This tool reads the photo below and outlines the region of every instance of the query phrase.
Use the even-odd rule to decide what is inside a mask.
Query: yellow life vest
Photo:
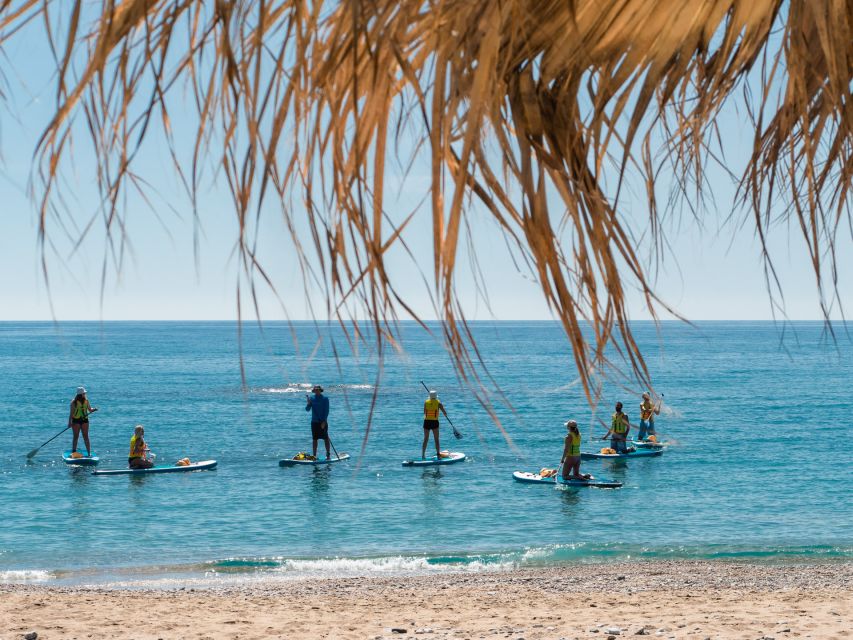
[[[424,418],[427,420],[438,420],[439,416],[439,408],[440,402],[436,399],[427,399],[424,404]]]
[[[87,403],[74,401],[73,404],[72,414],[72,418],[76,420],[85,420],[88,415],[86,408]]]
[[[568,433],[566,437],[567,444],[569,445],[567,455],[572,457],[580,455],[580,451],[581,437],[580,432],[576,435],[572,433]]]
[[[648,421],[652,416],[653,411],[654,407],[650,401],[640,403],[640,418],[644,421]]]
[[[129,458],[143,458],[144,456],[143,451],[139,451],[137,445],[137,437],[135,433],[130,440],[130,447]],[[144,439],[142,442],[144,443]]]
[[[611,429],[612,433],[619,434],[623,434],[627,432],[627,426],[622,419],[624,415],[623,413],[613,413],[611,421]]]

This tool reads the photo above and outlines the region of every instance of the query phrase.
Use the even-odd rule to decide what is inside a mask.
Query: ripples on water
[[[586,450],[618,398],[635,414],[639,399],[620,390],[605,389],[606,405],[595,415],[585,404],[561,330],[548,322],[476,325],[483,355],[511,405],[495,409],[513,441],[507,442],[472,395],[458,385],[447,357],[431,337],[413,325],[406,326],[405,356],[388,355],[363,458],[359,457],[376,379],[376,363],[347,354],[336,359],[326,338],[312,355],[295,353],[288,326],[267,324],[263,336],[248,326],[243,329],[248,392],[242,391],[235,325],[228,323],[71,323],[61,324],[0,324],[0,365],[10,408],[0,439],[0,581],[62,580],[67,575],[140,572],[142,567],[215,575],[260,572],[288,575],[493,569],[530,564],[641,557],[849,558],[853,547],[850,456],[841,435],[851,414],[851,347],[842,331],[838,344],[826,343],[820,323],[793,325],[797,337],[780,346],[778,329],[771,323],[712,323],[693,328],[666,323],[659,337],[653,325],[637,325],[637,335],[658,386],[667,397],[657,429],[676,444],[659,459],[585,464],[585,471],[626,483],[622,490],[565,490],[512,483],[511,472],[558,464],[565,419],[575,418],[581,426]],[[92,417],[92,440],[105,468],[124,466],[133,425],[140,421],[160,463],[183,457],[220,460],[217,471],[173,476],[99,478],[64,466],[58,454],[70,444],[70,435],[57,438],[27,465],[25,453],[63,428],[74,387],[83,383],[100,412]],[[439,469],[405,469],[399,461],[420,453],[423,380],[437,388],[455,424],[466,436],[458,442],[443,428],[442,447],[466,451],[469,461]],[[311,447],[303,395],[317,382],[331,399],[330,432],[336,449],[355,458],[332,467],[279,469],[277,460]],[[302,344],[315,344],[313,324],[295,328]],[[339,353],[346,342],[331,329]]]

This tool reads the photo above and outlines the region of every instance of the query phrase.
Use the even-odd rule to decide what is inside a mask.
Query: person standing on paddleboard
[[[433,434],[436,450],[436,458],[442,458],[439,440],[439,410],[447,419],[447,414],[443,405],[439,400],[437,396],[437,391],[429,390],[429,396],[424,403],[424,419],[423,423],[424,437],[422,445],[422,459],[425,459],[426,448],[429,440],[430,433]]]
[[[128,460],[128,465],[130,469],[148,469],[154,466],[153,461],[148,459],[147,455],[149,450],[144,440],[144,427],[141,425],[136,425],[134,429],[134,434],[130,440],[130,448]]]
[[[330,460],[330,440],[328,436],[328,431],[329,399],[322,395],[324,389],[319,385],[315,385],[312,390],[314,396],[313,398],[306,394],[306,411],[312,411],[311,425],[312,437],[312,454],[316,460],[318,440],[324,440],[326,452],[326,460]]]
[[[81,386],[76,389],[76,394],[70,405],[70,411],[68,423],[73,432],[72,449],[72,455],[77,452],[77,448],[79,436],[82,432],[84,442],[86,449],[87,457],[91,456],[91,450],[88,432],[89,430],[89,424],[88,415],[98,410],[91,406],[87,397],[87,392],[85,388]]]
[[[643,400],[640,405],[640,418],[638,438],[639,442],[645,440],[647,436],[656,435],[654,424],[655,420],[654,416],[660,414],[660,406],[653,405],[650,398],[650,394],[647,392],[642,394]]]
[[[611,448],[618,453],[627,453],[627,437],[630,430],[630,424],[627,415],[621,411],[623,407],[622,402],[617,402],[615,406],[615,412],[611,418],[611,426],[607,433],[602,439],[611,438]]]
[[[580,466],[581,458],[580,454],[581,436],[578,427],[577,422],[572,419],[565,423],[568,433],[565,439],[564,448],[561,460],[562,476],[565,479],[571,479],[586,480],[590,476],[580,473]]]

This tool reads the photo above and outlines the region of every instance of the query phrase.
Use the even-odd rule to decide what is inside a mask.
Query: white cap
[[[76,391],[77,395],[86,394],[87,392],[84,386],[79,386]]]
[[[570,420],[565,423],[564,424],[564,425],[567,429],[573,427],[571,426],[577,427],[577,422],[574,420]]]
[[[429,393],[429,398],[432,399],[437,399],[437,391],[433,390],[430,390]]]

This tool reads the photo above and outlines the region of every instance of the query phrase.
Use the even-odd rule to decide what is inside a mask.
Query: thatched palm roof
[[[740,101],[754,121],[755,136],[739,191],[763,240],[772,211],[798,221],[819,287],[834,283],[833,239],[847,211],[851,178],[851,73],[853,69],[853,0],[416,0],[355,0],[336,2],[301,0],[103,0],[100,5],[79,0],[0,0],[0,37],[5,42],[25,32],[49,38],[57,57],[56,112],[39,145],[44,227],[56,200],[57,174],[77,115],[84,115],[99,161],[102,192],[110,204],[107,221],[120,234],[120,195],[135,179],[133,157],[155,123],[170,136],[168,112],[176,93],[189,91],[198,126],[192,162],[177,149],[174,157],[191,197],[195,197],[202,157],[214,157],[227,177],[243,231],[266,198],[280,197],[284,216],[297,215],[288,202],[295,188],[301,194],[314,232],[314,247],[293,240],[307,271],[328,286],[328,314],[342,314],[355,299],[382,332],[410,306],[409,292],[394,288],[384,262],[390,247],[403,242],[408,218],[388,214],[383,201],[389,156],[397,155],[400,136],[430,159],[431,187],[424,195],[431,204],[434,245],[431,283],[435,308],[462,373],[471,373],[464,318],[453,288],[460,238],[472,201],[492,214],[521,258],[528,261],[553,312],[562,322],[585,385],[608,345],[616,345],[641,379],[647,372],[630,332],[624,286],[639,286],[653,314],[662,308],[620,209],[619,186],[605,181],[634,171],[647,186],[649,229],[659,229],[654,177],[663,161],[671,163],[677,185],[701,185],[716,120],[725,101]],[[257,279],[267,277],[254,261],[253,239],[240,237],[244,268]]]

